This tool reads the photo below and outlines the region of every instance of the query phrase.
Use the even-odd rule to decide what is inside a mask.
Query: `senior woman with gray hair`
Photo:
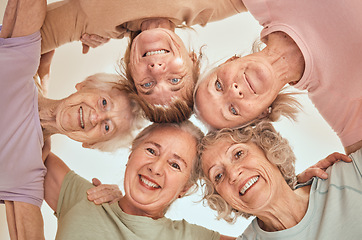
[[[325,180],[317,178],[295,188],[296,181],[294,169],[295,157],[287,141],[278,134],[270,123],[262,122],[253,127],[249,126],[243,129],[225,129],[210,133],[203,139],[200,150],[203,172],[206,185],[204,198],[210,207],[218,212],[218,217],[230,222],[241,216],[248,218],[252,215],[256,217],[245,231],[238,239],[355,239],[361,236],[361,219],[362,209],[360,205],[362,194],[362,175],[360,171],[362,162],[362,154],[361,149],[350,155],[353,163],[348,164],[341,161],[328,168],[329,179]],[[342,160],[348,160],[346,155],[335,153],[327,157],[327,161]]]
[[[275,122],[281,114],[286,115],[292,118],[297,109],[294,101],[288,101],[289,97],[280,93],[285,85],[291,85],[300,90],[306,90],[310,99],[323,117],[338,135],[345,149],[346,155],[362,148],[362,90],[362,83],[361,79],[362,71],[362,52],[360,47],[362,39],[362,32],[359,26],[362,20],[362,2],[358,0],[343,1],[333,0],[323,0],[319,1],[307,0],[303,1],[293,0],[266,0],[262,1],[242,0],[247,9],[263,27],[261,34],[261,40],[267,45],[263,50],[243,57],[233,57],[209,73],[203,80],[199,81],[195,91],[195,105],[201,119],[212,127],[219,129],[226,127],[232,128],[244,126],[258,119],[267,119]]]

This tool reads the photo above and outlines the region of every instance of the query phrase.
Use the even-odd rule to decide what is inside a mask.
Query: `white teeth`
[[[160,186],[154,183],[149,181],[141,176],[140,175],[140,180],[145,184],[148,186],[155,188],[160,188]]]
[[[81,106],[79,111],[80,113],[80,118],[81,128],[85,129],[84,128],[83,115],[83,110]]]
[[[155,51],[150,51],[145,54],[145,56],[148,56],[160,54],[164,54],[168,52],[169,51],[163,50],[159,50]]]
[[[254,184],[258,181],[259,177],[260,176],[257,176],[253,178],[248,181],[240,191],[240,193],[241,195],[245,194],[246,191]]]

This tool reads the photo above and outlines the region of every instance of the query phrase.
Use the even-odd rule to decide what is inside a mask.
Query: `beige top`
[[[79,40],[83,33],[96,34],[103,37],[115,38],[119,39],[124,37],[127,31],[133,31],[140,30],[140,26],[143,21],[147,19],[160,17],[170,19],[176,26],[184,23],[189,26],[199,24],[203,26],[210,21],[217,21],[247,10],[241,0],[141,0],[66,0],[57,2],[48,5],[47,15],[43,26],[41,30],[42,38],[42,53],[47,52],[60,46],[68,42]]]

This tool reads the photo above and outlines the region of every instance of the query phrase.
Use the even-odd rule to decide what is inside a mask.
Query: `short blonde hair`
[[[137,132],[144,126],[146,122],[143,116],[142,111],[138,103],[130,98],[131,113],[133,117],[130,123],[131,127],[121,134],[117,134],[112,138],[108,140],[91,144],[89,148],[101,150],[99,151],[112,152],[123,147],[129,147]],[[82,82],[83,88],[88,89],[99,89],[105,91],[111,91],[112,89],[116,89],[129,95],[129,90],[125,79],[118,74],[98,73],[85,78],[87,79]]]
[[[244,128],[236,129],[224,129],[217,131],[213,131],[207,134],[202,140],[198,150],[200,156],[200,160],[202,163],[202,153],[220,140],[227,138],[237,143],[242,143],[253,142],[263,151],[270,162],[278,167],[286,182],[293,190],[296,184],[295,165],[295,156],[287,140],[283,138],[274,128],[270,122],[262,121],[253,126],[248,126]],[[203,187],[204,193],[203,200],[205,200],[211,209],[216,210],[218,215],[218,219],[222,218],[228,222],[235,222],[238,216],[249,218],[251,214],[239,211],[228,204],[219,194],[216,190],[213,184],[201,170],[200,172],[203,183]]]
[[[131,151],[137,148],[142,141],[148,136],[156,129],[170,127],[178,129],[190,134],[195,140],[198,147],[204,135],[202,131],[190,121],[188,120],[178,123],[154,123],[142,130],[135,138],[132,143]],[[199,158],[197,153],[195,153],[196,159],[194,159],[194,164],[191,170],[191,174],[187,185],[192,186],[188,192],[187,195],[194,193],[198,188],[197,182],[199,178],[198,170],[200,169],[199,163],[200,164]]]
[[[198,80],[200,72],[200,62],[202,57],[201,50],[199,56],[196,55],[194,51],[190,51],[193,57],[192,59],[193,63],[193,81],[191,87],[186,89],[186,96],[181,99],[176,99],[172,101],[168,106],[164,106],[154,105],[149,103],[139,96],[132,76],[129,68],[130,58],[130,54],[132,43],[134,39],[142,31],[131,32],[129,42],[123,58],[119,62],[120,69],[120,73],[123,77],[129,81],[129,88],[132,92],[132,98],[140,105],[144,112],[145,117],[152,122],[162,123],[175,122],[181,122],[190,118],[191,114],[192,114],[194,102],[193,101],[193,94],[195,85]]]

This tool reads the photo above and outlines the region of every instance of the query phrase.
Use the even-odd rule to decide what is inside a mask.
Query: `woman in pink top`
[[[202,121],[214,128],[236,127],[251,123],[259,119],[266,118],[273,121],[277,120],[281,114],[294,118],[298,104],[289,95],[279,92],[288,84],[302,90],[307,90],[310,98],[320,113],[338,135],[348,155],[362,147],[362,66],[362,51],[360,47],[362,35],[359,25],[362,20],[362,2],[355,0],[346,2],[334,1],[300,1],[270,0],[260,1],[242,0],[246,7],[264,28],[261,33],[261,40],[267,45],[262,51],[243,57],[233,57],[213,70],[203,79],[199,82],[194,94],[196,112]]]

